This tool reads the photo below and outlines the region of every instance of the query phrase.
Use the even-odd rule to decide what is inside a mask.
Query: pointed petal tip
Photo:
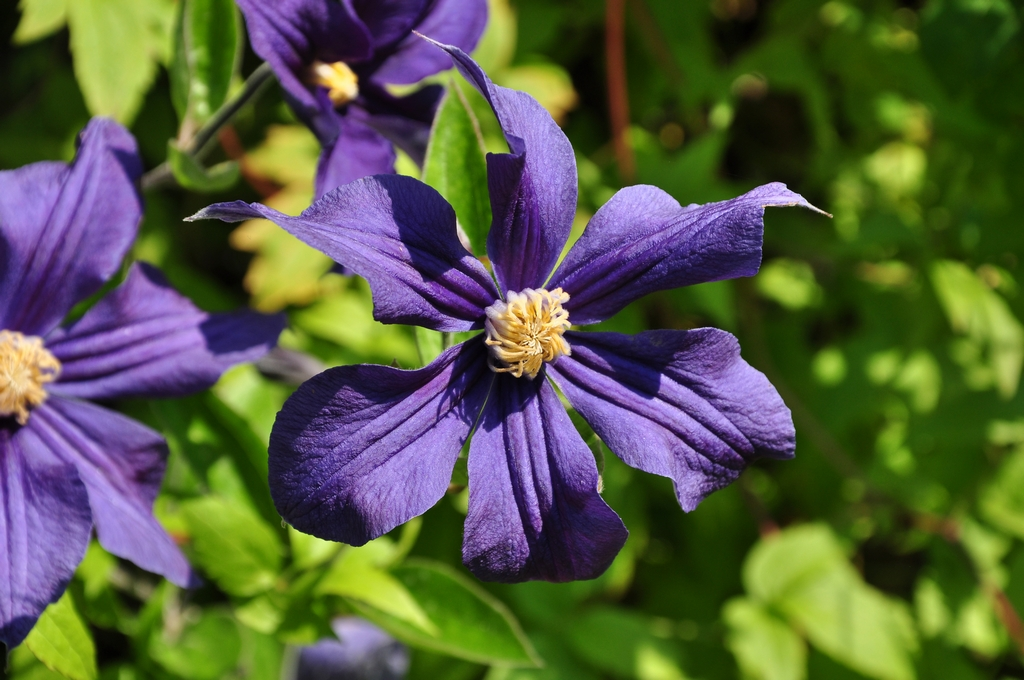
[[[817,207],[809,202],[801,195],[789,189],[785,183],[779,182],[773,182],[757,188],[753,190],[754,192],[767,191],[777,191],[778,194],[764,203],[762,207],[802,207],[826,216],[832,219],[833,215]]]

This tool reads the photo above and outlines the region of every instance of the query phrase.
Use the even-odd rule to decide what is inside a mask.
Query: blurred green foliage
[[[684,203],[720,200],[767,181],[783,181],[835,216],[831,223],[805,212],[768,212],[764,266],[754,280],[714,283],[650,296],[602,325],[621,332],[716,325],[738,334],[746,359],[769,375],[793,411],[799,439],[795,461],[759,463],[688,516],[678,509],[668,482],[626,468],[575,418],[602,465],[604,494],[632,531],[625,548],[605,576],[587,583],[477,584],[459,564],[466,468],[457,468],[450,495],[425,516],[360,549],[327,543],[282,526],[266,489],[266,443],[274,415],[292,389],[243,366],[231,372],[208,394],[174,402],[123,402],[119,407],[164,432],[173,451],[156,512],[206,579],[200,588],[184,592],[92,546],[69,590],[7,661],[12,678],[279,678],[297,646],[329,635],[332,616],[357,612],[415,648],[410,677],[420,680],[692,679],[813,680],[1024,678],[1024,396],[1019,388],[1024,352],[1024,302],[1018,287],[1024,253],[1024,14],[1017,0],[630,0],[627,4],[626,61],[637,181],[659,185]],[[260,64],[243,44],[238,14],[226,0],[18,0],[0,8],[0,168],[72,155],[74,136],[91,115],[112,115],[132,126],[149,169],[171,161],[173,180],[146,192],[147,214],[133,255],[162,266],[176,285],[208,310],[249,303],[262,310],[288,309],[292,326],[281,342],[328,365],[371,362],[417,367],[440,352],[445,337],[375,324],[367,285],[329,271],[331,262],[268,223],[183,223],[182,218],[215,200],[259,200],[292,214],[308,206],[318,147],[271,86],[197,155],[197,134]],[[603,47],[605,8],[600,0],[493,0],[489,31],[475,54],[497,83],[531,92],[562,123],[577,152],[581,197],[574,235],[622,183],[612,146]],[[478,96],[452,88],[434,134],[426,178],[454,203],[469,243],[479,256],[487,225],[481,149],[501,150],[500,132]],[[399,171],[420,174],[405,157]]]

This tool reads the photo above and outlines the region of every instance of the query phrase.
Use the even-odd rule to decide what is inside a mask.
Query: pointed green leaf
[[[356,601],[351,603],[360,614],[383,628],[399,639],[413,646],[481,663],[503,666],[539,666],[540,662],[531,644],[512,615],[503,604],[476,584],[445,565],[425,560],[410,560],[390,572],[405,587],[439,631],[436,635],[428,635],[420,629],[372,606]]]
[[[176,181],[184,188],[202,192],[213,192],[222,191],[234,185],[240,177],[240,170],[238,164],[233,161],[224,162],[205,169],[196,159],[178,147],[172,139],[168,145],[168,161]]]
[[[480,257],[486,253],[486,239],[491,219],[484,147],[478,123],[459,86],[452,81],[434,119],[423,172],[424,181],[436,189],[454,208],[460,225],[471,243],[473,252]]]
[[[788,624],[769,613],[762,605],[745,598],[737,598],[728,602],[723,610],[723,619],[727,626],[726,646],[732,651],[745,677],[751,680],[805,680],[807,673],[807,650],[805,642]]]
[[[20,0],[18,8],[22,16],[12,40],[16,44],[26,44],[47,36],[59,30],[65,25],[67,18],[67,8],[68,0]]]
[[[65,593],[58,601],[47,608],[26,639],[25,644],[45,666],[73,680],[94,680],[98,675],[94,643],[87,628],[79,616],[69,595]]]
[[[187,117],[189,127],[205,123],[225,101],[240,58],[239,22],[238,13],[233,0],[184,0],[180,8],[172,70],[172,95],[180,117],[184,122]]]

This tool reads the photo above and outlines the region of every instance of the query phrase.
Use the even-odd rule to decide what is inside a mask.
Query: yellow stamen
[[[494,372],[507,372],[518,378],[524,375],[531,379],[537,376],[545,362],[550,362],[563,355],[571,354],[570,346],[563,336],[564,332],[570,328],[568,313],[562,306],[570,298],[560,287],[552,291],[528,289],[518,292],[507,292],[506,301],[497,301],[486,309],[486,343],[489,347],[492,360],[488,363]]]
[[[329,98],[336,107],[341,107],[356,99],[359,93],[358,77],[347,64],[343,62],[327,63],[319,61],[315,61],[310,68],[309,75],[309,84],[316,86],[321,86],[327,89]]]
[[[61,371],[61,364],[44,346],[41,338],[33,336],[26,336],[18,332],[0,330],[0,418],[14,416],[18,423],[24,426],[27,422],[31,408],[37,407],[45,401],[48,395],[43,386],[55,380]]]

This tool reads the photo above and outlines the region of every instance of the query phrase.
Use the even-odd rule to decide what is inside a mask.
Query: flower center
[[[309,75],[309,84],[316,86],[321,86],[327,89],[329,98],[336,107],[341,107],[356,99],[359,93],[358,77],[346,63],[342,62],[327,63],[319,61],[315,61],[310,68]]]
[[[61,371],[61,364],[44,346],[41,338],[12,331],[0,330],[0,418],[14,416],[19,424],[26,425],[31,408],[39,406],[47,399],[47,393],[43,386],[55,380]]]
[[[554,291],[528,289],[518,292],[508,292],[505,301],[497,301],[486,309],[486,343],[489,347],[492,360],[488,363],[494,372],[509,372],[516,377],[526,376],[531,379],[535,378],[545,362],[549,362],[563,355],[571,355],[571,348],[562,335],[570,328],[568,313],[562,305],[569,300],[569,295],[557,287]]]

